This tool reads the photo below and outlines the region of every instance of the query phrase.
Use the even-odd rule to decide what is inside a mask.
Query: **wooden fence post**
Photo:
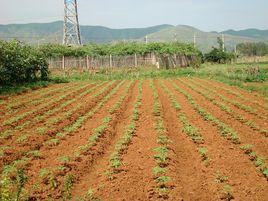
[[[137,56],[136,52],[134,57],[135,61],[135,66],[136,68],[138,64],[137,61]]]
[[[62,69],[65,70],[65,58],[63,54],[62,61]]]
[[[88,71],[89,69],[89,56],[87,54],[86,59],[86,67]]]
[[[112,55],[110,53],[110,58],[109,67],[112,68]]]

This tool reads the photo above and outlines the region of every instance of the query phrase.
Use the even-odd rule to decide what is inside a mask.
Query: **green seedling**
[[[223,190],[223,198],[228,199],[226,200],[230,200],[234,199],[233,192],[233,188],[229,185],[224,185]]]
[[[158,166],[153,168],[153,173],[155,177],[160,177],[158,176],[162,175],[166,173],[166,169]]]
[[[216,182],[220,183],[224,183],[228,181],[228,176],[224,175],[219,171],[217,171],[215,176],[216,178]]]
[[[74,175],[70,174],[67,174],[66,177],[64,184],[64,196],[63,194],[64,200],[71,200],[72,198],[71,190],[72,190],[75,178]]]
[[[253,145],[249,144],[247,144],[240,147],[246,154],[249,154],[253,152],[252,147],[253,149]]]
[[[45,146],[51,147],[59,145],[60,142],[59,139],[53,138],[54,139],[50,139],[50,140],[45,142]]]

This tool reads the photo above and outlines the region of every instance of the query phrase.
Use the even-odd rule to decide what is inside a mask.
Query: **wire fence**
[[[50,58],[48,61],[50,69],[67,70],[79,69],[86,70],[96,70],[114,68],[129,68],[146,66],[154,66],[157,68],[173,68],[186,67],[196,62],[198,58],[193,55],[189,56],[183,55],[160,55],[158,56],[154,54],[148,54],[144,56],[139,55],[121,56],[117,56],[111,55],[107,56],[91,57],[89,56],[76,58],[72,57],[68,57]]]

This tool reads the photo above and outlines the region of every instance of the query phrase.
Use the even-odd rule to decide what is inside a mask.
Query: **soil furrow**
[[[46,155],[45,160],[36,160],[33,165],[33,166],[29,172],[32,178],[36,178],[31,181],[40,181],[39,176],[35,171],[41,168],[44,169],[53,169],[62,165],[62,163],[60,159],[66,157],[66,156],[74,159],[71,163],[68,169],[68,174],[72,174],[77,179],[83,177],[80,175],[86,174],[91,165],[96,159],[98,156],[102,155],[103,151],[101,147],[107,146],[105,141],[104,145],[104,139],[100,139],[96,146],[91,151],[87,153],[79,154],[79,157],[77,159],[77,151],[79,151],[79,147],[83,147],[84,145],[88,143],[89,138],[93,135],[94,130],[102,124],[102,119],[107,116],[107,112],[118,100],[120,95],[124,90],[126,85],[122,86],[124,87],[120,87],[119,91],[105,104],[103,108],[96,113],[91,119],[84,123],[83,127],[79,129],[76,133],[69,137],[65,140],[55,149],[50,150],[45,148],[40,151]],[[121,116],[119,112],[113,116],[113,118],[111,121],[111,126],[118,122]],[[64,189],[58,189],[50,192],[56,197],[61,197]],[[37,192],[40,197],[46,197],[49,192],[46,186],[41,192]],[[58,175],[57,181],[62,184],[62,183],[65,178],[62,176]],[[66,173],[64,170],[61,174],[65,175]],[[29,182],[29,186],[34,183]],[[128,96],[132,95],[129,92]],[[107,137],[109,140],[109,133]],[[103,138],[106,138],[105,134]],[[112,127],[110,129],[114,130]],[[68,150],[65,148],[68,147]]]
[[[266,157],[268,156],[268,149],[267,138],[261,135],[253,135],[251,131],[249,130],[247,126],[246,126],[240,122],[235,120],[212,103],[208,101],[202,96],[185,85],[177,80],[176,79],[176,84],[181,88],[182,88],[192,95],[199,105],[204,108],[211,113],[217,118],[229,125],[237,131],[240,139],[243,144],[253,144],[255,149],[261,156]]]
[[[94,196],[98,197],[102,200],[114,200],[115,198],[111,191],[111,195],[110,193],[103,192],[103,190],[111,190],[111,186],[113,181],[109,179],[108,175],[106,174],[108,170],[109,162],[110,157],[114,150],[116,143],[123,135],[125,131],[126,127],[130,123],[131,119],[131,115],[133,111],[134,104],[138,95],[138,91],[137,82],[136,81],[135,87],[131,91],[127,103],[125,103],[120,113],[121,113],[120,118],[118,115],[116,122],[113,126],[113,128],[110,128],[112,133],[110,137],[106,136],[107,137],[106,142],[108,144],[102,153],[101,157],[93,163],[89,169],[82,173],[82,178],[75,185],[72,193],[73,195],[73,200],[75,200],[85,196],[89,189],[94,189]],[[115,176],[117,179],[117,173]]]
[[[220,98],[215,91],[212,91],[206,87],[192,82],[192,80],[186,79],[182,79],[180,80],[187,81],[187,85],[195,91],[204,97],[209,101],[211,101],[215,105],[219,107],[226,112],[236,120],[239,121],[250,128],[252,132],[257,134],[261,133],[267,136],[268,138],[268,124],[266,120],[261,119],[254,115],[244,111],[244,110],[239,109],[233,105],[228,102],[225,101]],[[228,96],[226,98],[231,100]]]
[[[250,93],[247,91],[237,87],[228,85],[214,80],[207,80],[201,79],[200,78],[201,82],[207,83],[209,86],[222,87],[225,89],[230,90],[238,94],[238,96],[241,95],[246,98],[262,106],[265,106],[266,110],[268,108],[267,101],[264,97],[255,92],[252,92]]]
[[[46,102],[38,107],[30,108],[27,109],[27,111],[24,111],[18,114],[15,115],[17,116],[10,116],[10,118],[4,118],[4,122],[2,122],[1,127],[1,131],[5,131],[7,129],[18,126],[22,124],[26,121],[36,116],[54,108],[59,104],[63,103],[64,101],[68,100],[68,98],[73,96],[74,95],[82,93],[83,90],[87,87],[91,85],[92,84],[86,84],[73,89],[71,91],[63,95],[58,95],[50,101]]]
[[[218,199],[223,198],[224,195],[223,190],[224,182],[219,181],[220,177],[228,176],[227,180],[228,184],[233,187],[233,195],[235,199],[240,200],[264,200],[268,196],[267,185],[267,181],[262,175],[258,175],[254,166],[252,166],[252,162],[248,158],[241,150],[236,148],[231,142],[221,137],[221,135],[215,126],[204,120],[192,106],[183,94],[178,94],[169,82],[165,81],[166,86],[171,90],[181,105],[182,109],[181,110],[186,114],[190,121],[194,123],[198,128],[201,133],[204,140],[204,146],[208,149],[208,153],[210,160],[207,168],[202,168],[206,173],[209,180],[209,184],[213,186],[216,191],[216,195],[218,195]]]
[[[51,93],[51,94],[41,99],[37,100],[31,100],[31,98],[30,96],[28,99],[30,99],[29,101],[30,105],[20,108],[13,108],[16,106],[10,106],[4,111],[3,120],[6,121],[10,118],[21,115],[26,112],[35,108],[37,108],[46,102],[58,97],[61,95],[65,94],[70,91],[74,90],[81,87],[78,85],[74,86],[70,85],[66,86],[65,88],[65,86],[58,90],[58,92]],[[15,103],[24,105],[22,104],[24,103],[17,102],[15,102]],[[24,98],[27,99],[28,98],[27,97]],[[37,104],[35,103],[36,101],[37,103]],[[1,123],[3,122],[1,121],[0,121]],[[82,84],[81,86],[83,86]],[[40,100],[40,104],[39,102]]]
[[[183,126],[179,119],[177,114],[172,108],[168,99],[168,98],[160,87],[158,85],[159,95],[163,108],[164,114],[164,120],[168,130],[168,135],[172,142],[170,146],[174,153],[171,156],[170,174],[175,187],[170,193],[170,200],[216,200],[216,188],[213,186],[211,177],[209,177],[196,148],[195,144],[183,133]]]
[[[78,101],[84,103],[86,99],[87,101],[93,95],[95,91],[99,90],[100,87],[101,89],[103,84],[100,85],[90,86],[90,88],[86,89],[78,95],[74,94],[71,96],[64,102],[53,108],[55,109],[48,110],[37,116],[29,120],[24,122],[25,123],[21,125],[14,128],[9,129],[3,132],[4,134],[1,138],[0,144],[3,146],[9,146],[9,144],[17,143],[16,142],[17,138],[21,136],[21,133],[26,134],[42,135],[46,134],[47,130],[45,130],[45,128],[52,127],[57,123],[64,121],[64,119],[60,119],[60,115],[64,115],[68,113],[69,111],[74,109],[77,104]]]
[[[50,147],[50,145],[46,145],[46,143],[51,142],[53,146],[57,145],[58,144],[58,140],[54,143],[50,140],[55,139],[58,137],[59,139],[63,138],[64,139],[66,137],[60,136],[57,135],[65,128],[72,124],[84,114],[89,111],[97,105],[99,101],[103,99],[115,85],[116,84],[111,84],[111,86],[107,85],[104,89],[103,87],[104,92],[96,97],[85,101],[80,109],[70,117],[68,117],[65,121],[58,124],[51,128],[50,129],[46,135],[40,135],[32,136],[34,135],[29,135],[29,139],[28,137],[26,144],[23,144],[23,146],[17,146],[17,148],[16,149],[12,149],[12,143],[10,149],[5,150],[7,151],[6,155],[0,158],[0,166],[2,169],[4,165],[7,164],[24,156],[30,151],[38,150],[44,146]]]
[[[255,97],[254,99],[248,98],[246,97],[237,92],[232,90],[232,89],[227,88],[228,86],[223,87],[216,84],[214,84],[212,85],[204,80],[195,78],[191,79],[196,83],[200,84],[206,87],[210,87],[212,89],[217,91],[217,93],[221,94],[231,99],[232,100],[238,101],[245,105],[246,105],[263,112],[268,115],[268,106],[266,106],[257,101]]]

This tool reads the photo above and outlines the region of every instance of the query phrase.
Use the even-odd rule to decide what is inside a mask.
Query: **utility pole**
[[[174,36],[174,41],[177,42],[177,33],[174,33],[173,38]]]
[[[196,48],[196,35],[194,33],[194,42],[193,40],[194,44],[194,48]]]
[[[222,49],[223,47],[222,51],[225,52],[225,37],[223,33],[222,36]]]
[[[145,39],[145,43],[148,44],[148,36],[146,34]]]
[[[80,27],[79,24],[78,17],[77,0],[64,0],[64,23],[63,40],[63,44],[66,45],[73,45],[75,46],[80,45],[82,44],[81,39]]]

